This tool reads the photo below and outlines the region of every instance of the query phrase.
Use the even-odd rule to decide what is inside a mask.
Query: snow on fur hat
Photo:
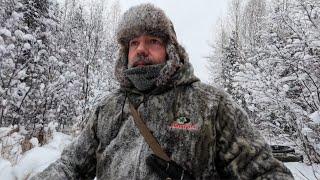
[[[115,74],[116,77],[122,87],[128,88],[132,87],[131,82],[125,77],[123,72],[127,69],[128,53],[128,46],[130,40],[143,34],[153,35],[163,39],[166,43],[166,47],[167,59],[166,64],[161,71],[156,83],[157,83],[157,86],[165,85],[169,83],[171,78],[178,69],[188,62],[188,56],[184,49],[177,41],[176,34],[172,23],[169,18],[165,15],[164,11],[158,8],[153,5],[148,3],[132,7],[124,13],[118,25],[117,32],[117,40],[120,45],[120,48],[118,52],[118,56],[116,61]]]

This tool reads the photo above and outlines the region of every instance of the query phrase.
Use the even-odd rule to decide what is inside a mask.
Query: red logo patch
[[[197,125],[196,124],[192,124],[190,123],[190,119],[185,117],[178,117],[180,118],[176,118],[178,119],[172,123],[169,127],[169,129],[178,129],[192,131],[197,131],[198,129]]]

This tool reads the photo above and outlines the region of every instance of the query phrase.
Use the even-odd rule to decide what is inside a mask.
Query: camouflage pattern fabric
[[[270,149],[258,132],[251,128],[246,114],[230,98],[226,93],[197,81],[192,72],[192,66],[185,67],[181,69],[176,77],[177,86],[166,89],[161,92],[155,90],[148,95],[122,89],[106,98],[104,102],[96,109],[85,129],[77,139],[67,148],[63,152],[62,157],[33,179],[91,179],[95,176],[99,179],[158,179],[156,175],[146,166],[145,159],[152,153],[135,125],[129,110],[129,101],[135,105],[148,126],[172,160],[188,169],[199,179],[293,179],[289,170],[279,161],[272,157]],[[186,120],[181,122],[181,118]]]
[[[152,152],[135,125],[129,109],[129,102],[133,104],[140,113],[142,118],[165,151],[173,161],[187,169],[198,179],[255,179],[288,180],[293,179],[292,175],[283,163],[273,157],[270,148],[256,130],[252,128],[245,112],[224,92],[214,87],[201,83],[198,78],[194,76],[192,66],[188,61],[188,57],[183,47],[178,44],[171,21],[166,17],[163,11],[149,4],[144,4],[127,10],[120,24],[117,37],[120,45],[119,55],[115,71],[121,87],[118,91],[108,96],[94,111],[85,129],[75,141],[63,151],[61,158],[51,165],[41,173],[31,179],[33,180],[54,179],[92,179],[96,176],[98,180],[103,179],[113,180],[126,179],[145,180],[159,179],[146,164],[146,159]],[[122,73],[127,69],[127,40],[146,31],[150,34],[157,32],[160,37],[166,38],[168,59],[158,78],[157,87],[148,93],[140,93]]]

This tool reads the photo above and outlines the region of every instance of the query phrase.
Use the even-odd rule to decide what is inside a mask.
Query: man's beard
[[[128,69],[131,68],[135,67],[140,64],[143,64],[145,66],[152,65],[153,63],[153,62],[150,58],[140,55],[139,55],[133,59],[133,62],[135,62],[131,65],[128,64]]]

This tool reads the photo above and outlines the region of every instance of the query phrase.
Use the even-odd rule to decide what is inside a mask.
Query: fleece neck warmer
[[[149,91],[155,88],[156,86],[156,81],[160,73],[164,66],[164,64],[159,64],[155,65],[151,65],[140,67],[136,67],[130,68],[124,71],[124,75],[129,79],[134,86],[136,88],[140,91],[145,92],[145,91]]]

